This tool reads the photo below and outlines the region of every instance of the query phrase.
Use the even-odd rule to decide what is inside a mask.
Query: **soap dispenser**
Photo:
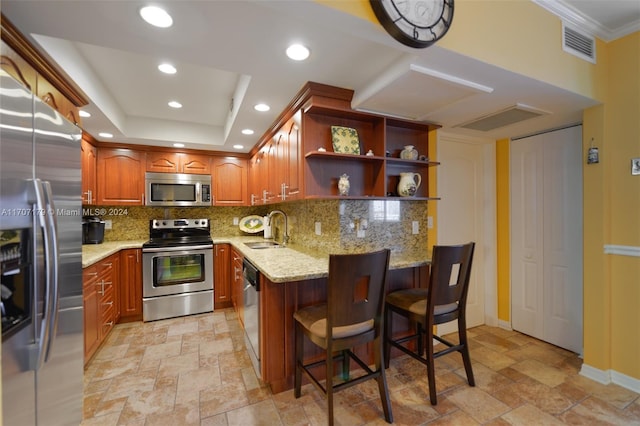
[[[263,219],[263,225],[264,239],[269,239],[273,238],[272,233],[270,221],[268,216],[264,216]]]

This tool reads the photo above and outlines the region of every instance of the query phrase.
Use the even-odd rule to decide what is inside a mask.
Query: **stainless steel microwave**
[[[150,206],[171,207],[169,206],[190,207],[194,207],[211,206],[211,175],[166,173],[155,173],[147,172],[145,175],[145,205]]]

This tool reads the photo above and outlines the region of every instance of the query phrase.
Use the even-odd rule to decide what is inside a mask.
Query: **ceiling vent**
[[[596,63],[595,48],[595,38],[584,34],[569,26],[565,23],[563,23],[562,43],[564,51],[595,64]]]
[[[525,105],[521,104],[517,104],[508,108],[482,117],[456,126],[468,129],[482,131],[490,131],[498,128],[507,126],[522,121],[548,114],[548,112]]]

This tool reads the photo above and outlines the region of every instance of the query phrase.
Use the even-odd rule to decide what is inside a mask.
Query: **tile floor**
[[[85,371],[84,386],[84,426],[99,425],[318,425],[326,425],[326,406],[322,394],[310,385],[304,386],[302,398],[295,400],[292,390],[274,395],[257,378],[246,352],[242,331],[233,310],[221,310],[213,313],[154,322],[117,325]],[[424,366],[407,356],[393,359],[387,374],[395,425],[561,425],[640,425],[640,395],[615,385],[602,385],[578,375],[581,360],[574,354],[518,333],[485,326],[470,329],[472,356],[476,387],[467,386],[460,356],[456,353],[436,359],[438,406],[430,406]],[[369,381],[336,394],[336,423],[342,425],[385,425],[375,381]]]

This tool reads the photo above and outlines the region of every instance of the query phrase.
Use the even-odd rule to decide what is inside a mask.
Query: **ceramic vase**
[[[421,183],[421,175],[417,173],[409,172],[404,173],[400,173],[400,178],[397,189],[399,195],[403,197],[410,197],[415,195]]]
[[[338,187],[339,193],[342,196],[347,196],[349,193],[350,186],[349,177],[347,174],[342,174],[339,179],[338,183]]]
[[[413,145],[406,145],[400,154],[400,158],[404,159],[408,159],[415,160],[418,158],[418,152],[414,147]]]

